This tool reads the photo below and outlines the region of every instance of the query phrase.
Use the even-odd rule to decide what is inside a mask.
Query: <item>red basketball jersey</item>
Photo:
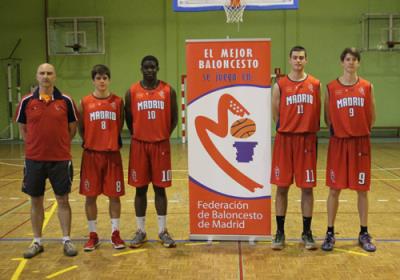
[[[320,95],[320,81],[309,74],[303,81],[293,81],[286,75],[285,77],[281,78],[277,81],[280,91],[280,96],[279,119],[277,125],[277,132],[299,133],[316,132],[320,129],[320,110],[321,106]]]
[[[327,85],[329,97],[329,115],[334,136],[343,138],[357,136],[365,136],[370,134],[372,122],[372,108],[371,83],[363,79],[360,78],[354,85],[342,85],[338,79],[331,82]]]
[[[169,139],[171,128],[171,103],[170,98],[171,88],[167,83],[160,81],[159,85],[154,89],[151,90],[143,88],[139,81],[130,87],[131,108],[133,123],[133,133],[132,137],[137,140],[148,142],[156,142]]]
[[[122,99],[114,94],[111,94],[108,98],[100,99],[91,94],[85,97],[81,100],[83,125],[84,127],[83,148],[96,151],[118,151],[121,146],[120,132],[123,120],[121,118],[123,103]]]

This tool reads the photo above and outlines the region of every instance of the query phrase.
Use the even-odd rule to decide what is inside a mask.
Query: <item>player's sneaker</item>
[[[78,253],[75,247],[72,243],[71,240],[66,240],[68,241],[65,241],[63,249],[64,251],[64,255],[72,257],[77,255]]]
[[[29,259],[43,252],[44,251],[44,247],[38,243],[36,242],[35,242],[24,252],[23,257]]]
[[[324,240],[322,246],[321,244],[321,249],[325,251],[332,251],[334,247],[335,242],[335,238],[333,233],[327,233]]]
[[[304,242],[305,249],[309,250],[313,250],[317,249],[317,246],[312,234],[312,231],[307,231],[309,232],[303,232],[301,237],[303,244]]]
[[[111,240],[112,244],[114,249],[124,249],[126,247],[124,242],[121,238],[120,236],[120,232],[117,230],[116,230],[112,233]]]
[[[283,232],[279,231],[277,231],[275,237],[272,241],[271,249],[272,248],[274,250],[282,250],[284,248],[285,244],[285,236]]]
[[[140,230],[137,230],[130,244],[130,247],[133,248],[138,248],[142,246],[147,240],[146,237],[146,233]]]
[[[175,242],[171,237],[166,229],[160,233],[159,236],[160,239],[163,246],[167,248],[171,248],[176,247],[176,243]]]
[[[376,246],[372,243],[372,239],[369,233],[362,233],[364,234],[360,234],[358,239],[359,243],[360,246],[366,251],[371,252],[375,252],[376,250]]]
[[[89,235],[89,239],[84,246],[84,251],[88,252],[91,251],[95,250],[100,244],[100,242],[98,236],[96,232],[90,232]]]

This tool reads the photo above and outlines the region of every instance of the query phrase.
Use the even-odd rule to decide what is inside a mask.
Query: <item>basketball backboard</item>
[[[223,6],[230,0],[173,0],[173,7],[175,11],[182,12],[196,12],[218,10],[224,10]],[[298,0],[246,0],[246,10],[263,10],[286,9],[298,9]]]
[[[104,54],[104,22],[103,17],[68,17],[58,18],[53,17],[47,19],[48,45],[49,55],[79,55],[100,54]]]
[[[372,13],[367,14],[363,14],[362,19],[362,51],[400,51],[400,14]]]

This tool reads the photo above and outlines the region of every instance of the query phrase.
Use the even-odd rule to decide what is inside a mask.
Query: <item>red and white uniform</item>
[[[365,80],[360,78],[354,85],[342,85],[338,79],[333,81],[328,84],[329,107],[329,115],[331,122],[331,137],[329,143],[326,176],[326,184],[330,187],[337,189],[349,188],[357,190],[369,190],[370,186],[371,153],[369,136],[372,124],[372,99],[371,84]]]
[[[26,159],[38,161],[64,161],[71,160],[71,141],[69,131],[69,124],[78,120],[76,107],[71,97],[62,93],[55,87],[52,98],[48,103],[42,100],[39,94],[39,88],[30,94],[23,97],[18,106],[15,117],[16,122],[26,125],[25,146],[25,155]]]
[[[287,76],[284,77],[278,80],[278,84],[280,91],[280,97],[279,118],[277,126],[277,131],[283,133],[307,133],[320,131],[320,110],[321,106],[320,97],[320,81],[308,74],[305,79],[301,81],[293,81]]]
[[[161,80],[155,89],[144,89],[139,81],[130,87],[130,93],[133,133],[131,141],[130,154],[128,183],[133,186],[138,187],[147,185],[151,182],[158,187],[167,187],[171,185],[172,176],[171,173],[171,163],[169,139],[171,131],[171,86]]]
[[[307,188],[316,186],[316,168],[317,140],[316,133],[320,127],[320,110],[321,106],[320,95],[320,81],[308,74],[305,79],[301,81],[293,81],[287,76],[279,79],[278,84],[280,95],[279,115],[277,123],[277,131],[274,146],[271,175],[271,183],[281,187],[290,186],[293,182],[293,174],[296,181],[296,185],[303,188]]]
[[[124,185],[122,161],[120,152],[121,142],[120,133],[123,121],[122,118],[123,102],[121,98],[112,93],[108,98],[100,99],[91,94],[81,99],[83,131],[83,147],[84,149],[82,157],[81,172],[80,193],[87,196],[96,196],[102,193],[111,197],[117,197],[124,194]]]

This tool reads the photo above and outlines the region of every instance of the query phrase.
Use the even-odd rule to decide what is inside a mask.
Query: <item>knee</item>
[[[68,194],[66,195],[60,196],[56,196],[56,198],[58,205],[59,208],[69,208],[69,201]]]
[[[140,187],[136,188],[136,197],[143,198],[145,198],[147,194],[148,188],[148,186],[143,186],[145,187]]]
[[[358,197],[363,198],[364,198],[364,199],[368,197],[368,192],[366,191],[357,191],[358,195]]]
[[[86,197],[86,205],[90,206],[95,205],[96,205],[97,197]]]
[[[32,208],[43,208],[43,198],[45,197],[41,196],[39,197],[35,197],[31,196],[31,202]]]
[[[303,195],[309,197],[307,196],[312,196],[313,194],[313,190],[312,188],[308,188],[306,189],[302,189],[302,193]]]
[[[338,199],[341,191],[336,189],[332,189],[331,187],[329,194],[332,198]]]
[[[277,187],[277,195],[283,196],[287,196],[289,189],[290,188],[282,187]]]
[[[118,197],[109,197],[110,204],[115,205],[120,204],[120,198]]]
[[[165,188],[161,188],[161,187],[154,186],[154,188],[155,196],[164,198],[166,197],[166,193]]]

